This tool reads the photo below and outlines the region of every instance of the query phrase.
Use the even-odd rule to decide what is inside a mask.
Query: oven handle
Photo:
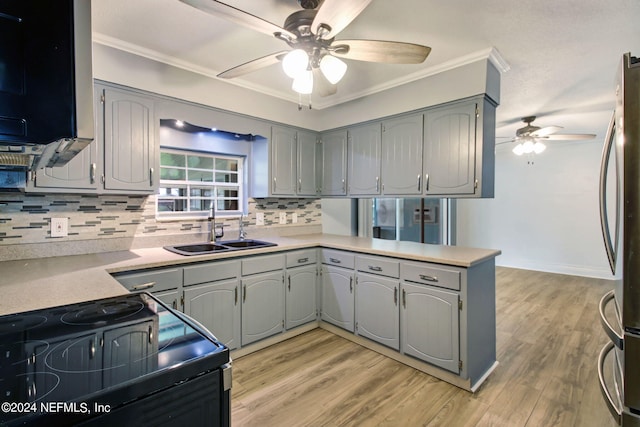
[[[611,414],[615,419],[618,425],[620,425],[622,420],[622,412],[618,406],[617,407],[606,385],[604,377],[604,364],[606,357],[614,348],[614,342],[608,342],[602,349],[598,358],[598,374],[600,385],[600,389],[603,396],[606,404]]]
[[[624,344],[624,337],[616,331],[606,318],[605,313],[605,308],[610,301],[614,300],[615,296],[615,291],[611,290],[604,295],[601,299],[599,305],[600,320],[603,328],[609,338],[614,345],[621,350],[623,350]]]

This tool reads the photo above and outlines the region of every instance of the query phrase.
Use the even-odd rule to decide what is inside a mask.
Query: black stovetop
[[[43,402],[73,402],[108,405],[112,408],[218,368],[229,361],[229,350],[189,321],[177,315],[148,293],[136,293],[116,297],[4,316],[0,316],[0,402],[39,405]],[[0,411],[0,424],[26,414],[10,411]]]

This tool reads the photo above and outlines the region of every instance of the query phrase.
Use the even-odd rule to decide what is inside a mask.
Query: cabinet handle
[[[350,293],[353,293],[353,277],[350,277]]]
[[[343,179],[341,180],[342,184],[342,192],[345,193],[346,193],[345,179]]]
[[[277,181],[276,182],[276,177],[273,178],[272,191],[274,192],[276,191]]]
[[[432,276],[420,274],[420,276],[419,274],[420,279],[427,281],[434,282],[438,282],[438,278],[436,276]]]
[[[289,274],[288,279],[288,290],[290,293],[291,289],[291,277]]]
[[[418,174],[417,177],[417,191],[420,192],[421,190],[421,174]]]
[[[244,285],[243,288],[243,303],[246,302],[247,292],[246,285]]]
[[[425,174],[425,191],[428,191],[429,189],[429,174]]]
[[[330,260],[329,258],[330,262],[337,264],[340,264],[341,262],[341,260],[334,258],[330,258]]]
[[[296,261],[299,263],[304,263],[308,262],[309,258],[308,260],[308,257],[303,257],[305,258],[301,258]]]
[[[377,194],[380,190],[380,183],[379,176],[376,176],[376,192]]]
[[[302,184],[301,179],[298,179],[298,191],[301,192],[302,188]]]
[[[173,309],[177,309],[177,304],[178,306],[177,299],[174,299],[172,303],[172,307]]]
[[[372,271],[381,272],[382,270],[382,268],[378,266],[374,266],[370,265],[369,264],[368,269]]]
[[[237,305],[238,301],[238,287],[237,285],[234,289],[234,305]]]
[[[92,163],[90,166],[90,183],[93,184],[95,183],[96,173],[96,163]]]
[[[394,303],[397,307],[398,301],[398,288],[396,287],[394,287]]]
[[[156,284],[155,280],[154,282],[150,282],[133,286],[131,289],[132,291],[136,291],[140,290],[149,289],[155,286]]]
[[[402,293],[403,306],[406,310],[406,290],[404,289],[403,288]]]
[[[153,182],[154,168],[150,168],[149,173],[149,183],[152,188],[153,186]]]
[[[90,359],[93,359],[95,357],[96,351],[95,342],[93,338],[90,343],[89,353]]]
[[[153,327],[151,326],[150,325],[148,329],[149,333],[149,337],[148,339],[150,344],[153,343],[154,334],[153,333]]]

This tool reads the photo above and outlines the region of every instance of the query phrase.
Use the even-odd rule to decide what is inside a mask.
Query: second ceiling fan
[[[285,42],[291,49],[273,53],[234,67],[219,74],[220,78],[234,78],[277,63],[282,62],[286,74],[293,79],[292,89],[301,94],[310,94],[313,90],[321,96],[328,96],[336,93],[338,83],[346,72],[347,64],[339,58],[353,60],[397,64],[418,64],[423,62],[431,51],[430,47],[411,43],[377,40],[335,40],[336,35],[351,23],[369,4],[373,0],[297,0],[303,9],[295,12],[287,17],[282,27],[225,3],[214,0],[179,0],[209,14],[223,18],[238,24],[275,37]]]

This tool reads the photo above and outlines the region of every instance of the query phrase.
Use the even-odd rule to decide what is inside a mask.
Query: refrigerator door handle
[[[618,425],[620,425],[622,421],[622,411],[619,406],[617,406],[605,382],[604,375],[604,364],[607,354],[613,350],[614,346],[613,342],[608,342],[602,349],[598,358],[598,374],[601,392],[604,398],[608,408],[611,414],[615,419]]]
[[[609,125],[602,156],[599,181],[599,203],[601,228],[606,252],[612,274],[615,274],[616,255],[614,249],[610,232],[608,219],[606,193],[607,175],[609,167],[609,162],[611,154],[614,149],[615,133],[615,111]],[[618,224],[619,194],[618,183],[616,183],[616,237],[618,233]]]
[[[611,341],[615,346],[621,350],[623,350],[624,342],[624,337],[616,331],[606,318],[605,313],[605,308],[607,304],[615,298],[615,291],[611,290],[604,295],[601,299],[599,304],[599,308],[601,324],[604,330]],[[620,324],[620,331],[622,328]]]

